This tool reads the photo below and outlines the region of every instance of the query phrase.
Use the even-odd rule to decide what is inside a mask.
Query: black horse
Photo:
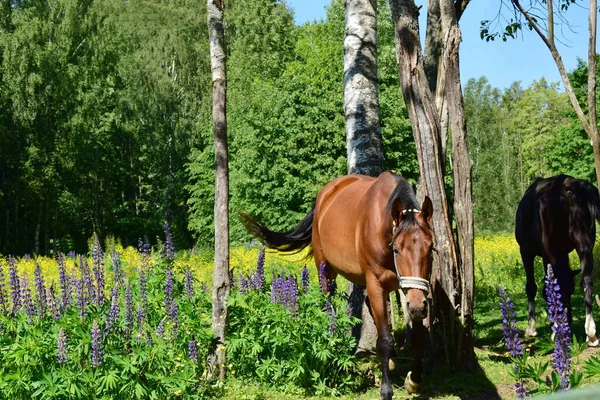
[[[592,253],[596,235],[595,221],[600,219],[600,196],[597,189],[590,182],[565,175],[560,175],[544,179],[539,178],[528,188],[520,202],[517,209],[515,234],[526,273],[526,291],[528,298],[528,313],[529,323],[525,335],[536,336],[535,298],[537,287],[534,278],[534,257],[541,256],[545,266],[550,264],[560,287],[561,300],[567,309],[569,323],[572,323],[571,297],[575,287],[575,276],[582,271],[581,287],[583,291],[586,308],[585,330],[590,346],[597,346],[596,328],[592,315],[593,284],[592,279],[593,257]],[[570,269],[568,254],[575,249],[580,259],[581,269],[576,271]]]

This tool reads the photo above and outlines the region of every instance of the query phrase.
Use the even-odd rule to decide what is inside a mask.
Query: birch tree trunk
[[[344,105],[346,129],[348,172],[373,176],[377,176],[384,171],[384,158],[380,124],[380,116],[377,77],[377,0],[346,0],[346,7],[344,54]],[[374,351],[377,337],[376,327],[365,303],[365,287],[349,283],[349,299],[352,315],[361,318],[363,322],[359,333],[355,329],[353,333],[357,338],[357,351]]]
[[[346,0],[346,27],[344,45],[344,109],[345,113],[348,166],[348,172],[376,176],[383,172],[384,166],[383,146],[380,128],[380,116],[377,77],[377,21],[376,14],[377,0]]]
[[[224,17],[222,0],[207,0],[207,4],[212,80],[213,114],[213,125],[215,156],[215,198],[214,209],[215,231],[215,246],[212,303],[213,307],[212,318],[212,329],[216,337],[216,341],[210,351],[208,359],[208,375],[212,378],[225,379],[225,348],[224,343],[227,331],[228,315],[226,300],[230,291],[229,266],[229,219],[228,215],[229,205],[228,156],[226,110],[226,54],[224,44]]]

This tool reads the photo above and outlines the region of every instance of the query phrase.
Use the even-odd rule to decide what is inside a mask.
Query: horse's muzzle
[[[428,304],[427,300],[422,301],[424,302],[414,303],[408,302],[407,305],[409,315],[412,321],[420,321],[424,320],[427,316],[428,310]]]

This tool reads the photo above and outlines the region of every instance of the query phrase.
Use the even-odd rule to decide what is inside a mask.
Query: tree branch
[[[471,1],[472,0],[456,0],[455,5],[455,10],[456,20],[459,21],[467,6]]]
[[[597,122],[596,109],[596,47],[597,25],[597,0],[590,0],[589,23],[589,33],[588,58],[588,111],[590,124]]]
[[[554,44],[554,17],[553,2],[552,0],[548,0],[547,2],[548,22],[548,40],[552,43]]]
[[[511,0],[513,4],[521,13],[526,19],[529,24],[539,36],[549,49],[552,56],[557,66],[567,93],[574,109],[590,140],[594,140],[592,133],[590,124],[583,111],[577,99],[560,55],[553,41],[550,41],[543,33],[538,25],[520,3],[518,0]]]

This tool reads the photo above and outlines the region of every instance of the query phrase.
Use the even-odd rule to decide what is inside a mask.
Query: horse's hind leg
[[[599,341],[596,335],[596,326],[592,315],[593,293],[593,285],[592,276],[593,260],[592,245],[582,246],[576,249],[580,259],[582,274],[581,287],[583,292],[586,311],[585,330],[588,340],[588,345],[594,347],[599,346]]]
[[[528,326],[525,333],[526,336],[537,336],[536,326],[535,299],[537,291],[537,286],[535,282],[534,271],[534,260],[535,256],[522,247],[521,247],[520,251],[526,275],[526,292],[528,299]]]

